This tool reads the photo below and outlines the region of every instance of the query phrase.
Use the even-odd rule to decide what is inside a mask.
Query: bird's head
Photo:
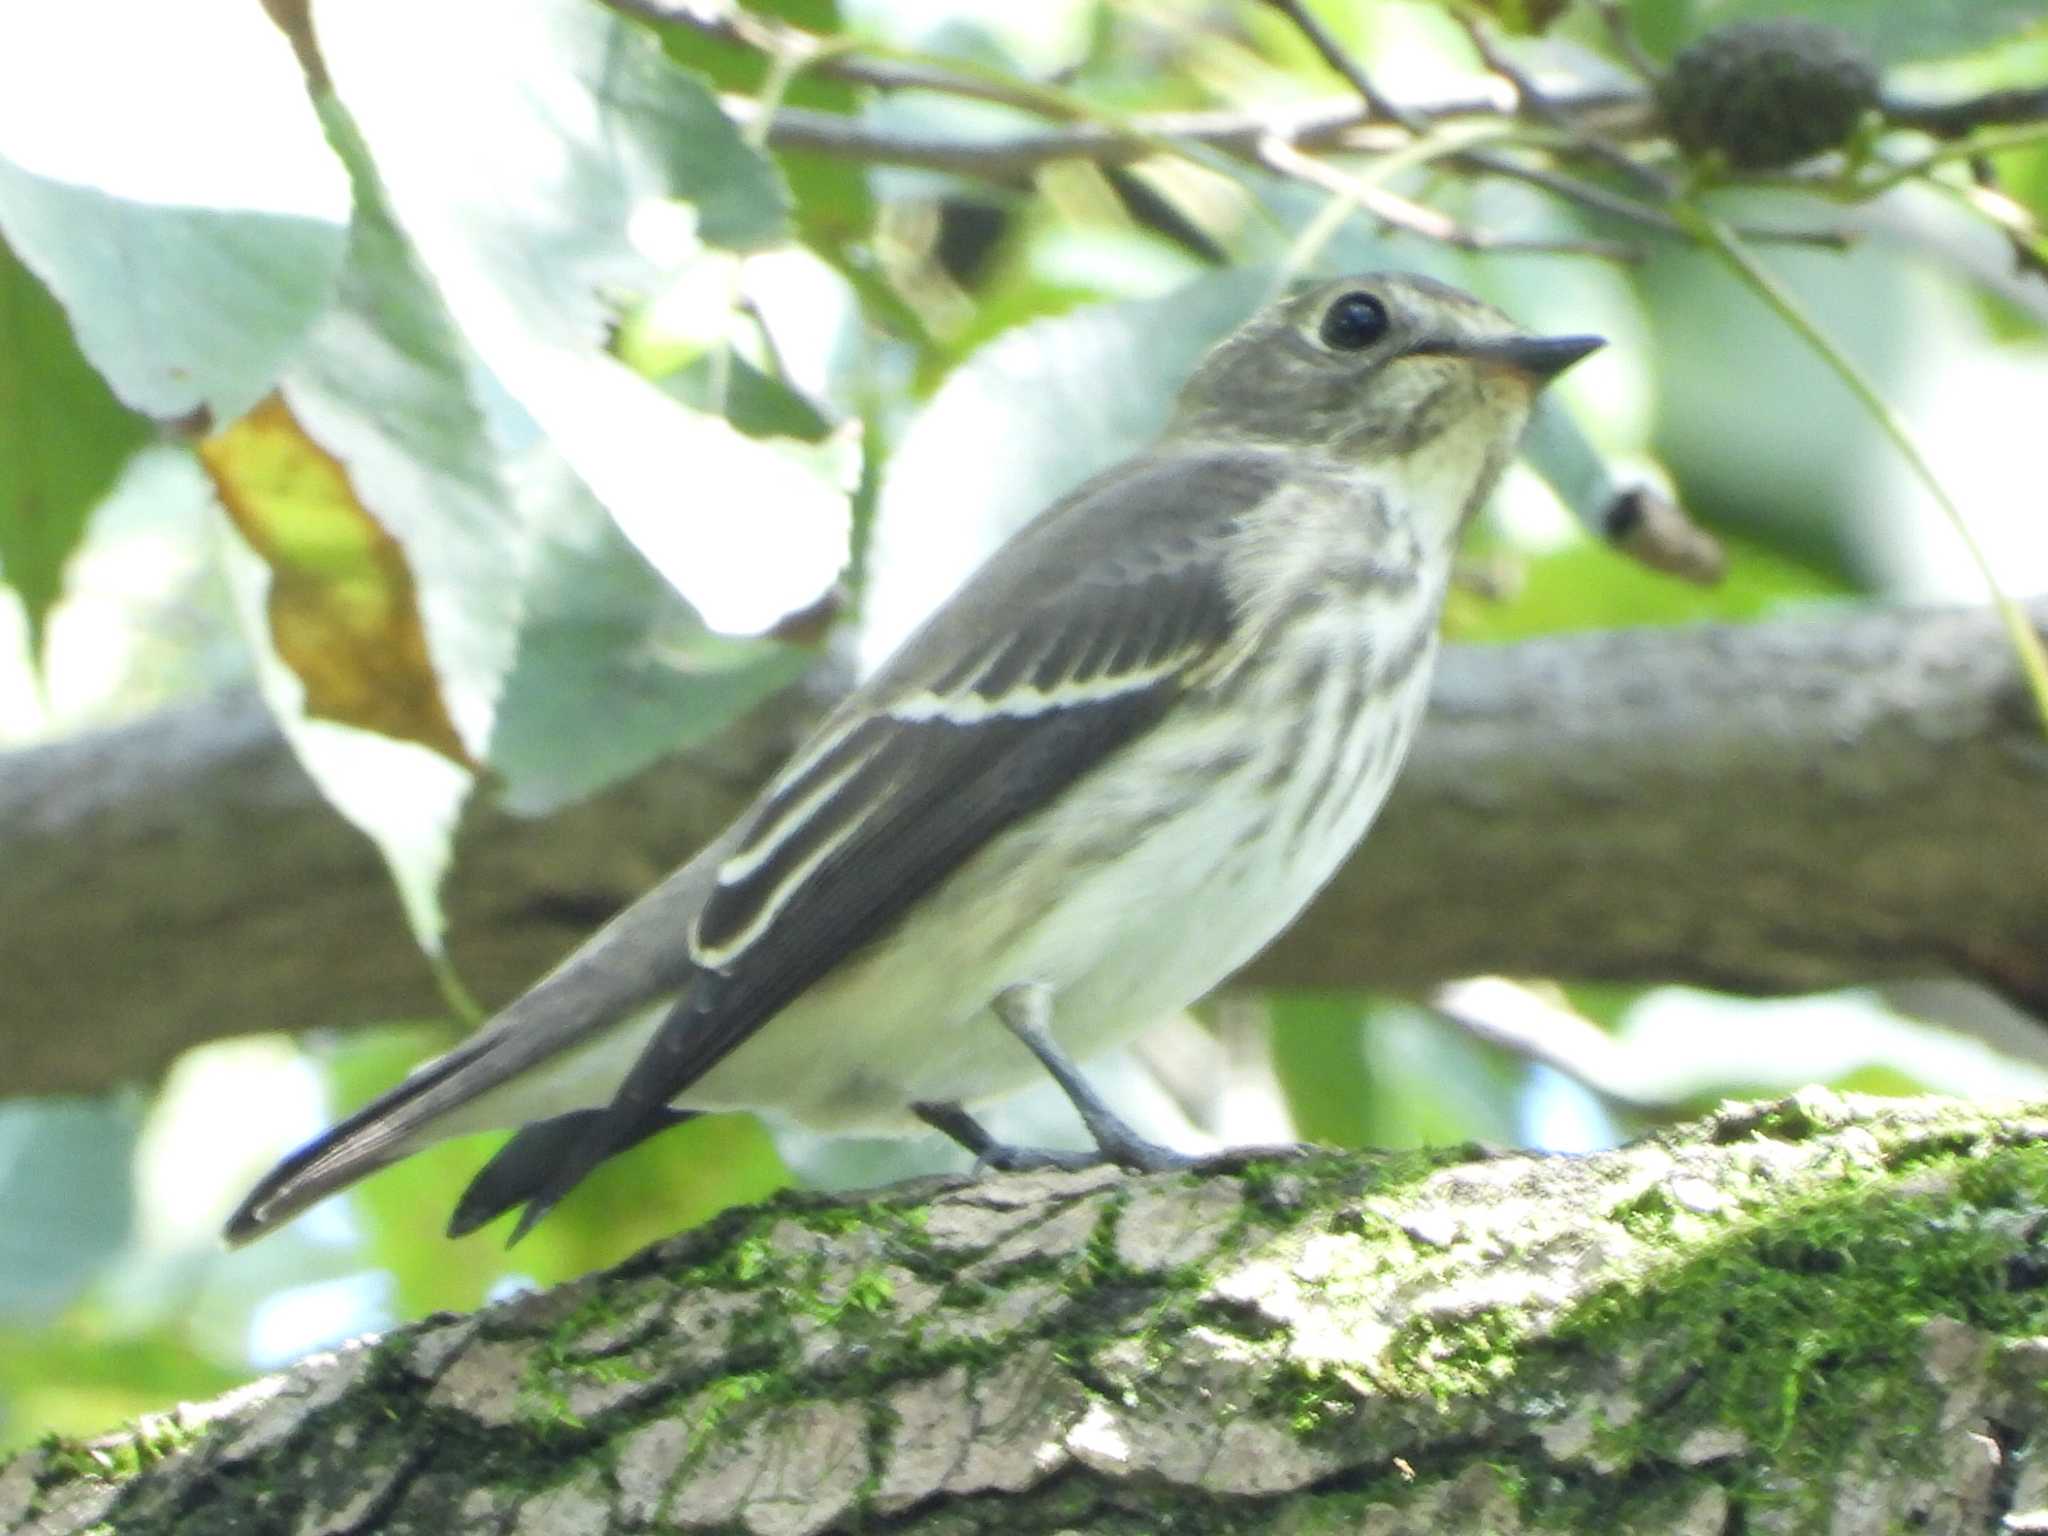
[[[1597,336],[1531,336],[1494,308],[1447,285],[1412,274],[1376,273],[1297,285],[1211,349],[1183,390],[1176,415],[1177,431],[1311,450],[1351,463],[1379,464],[1425,453],[1504,459],[1524,425],[1537,390],[1603,342]]]

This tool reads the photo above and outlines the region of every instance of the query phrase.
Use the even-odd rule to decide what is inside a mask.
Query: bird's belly
[[[886,1131],[904,1126],[914,1101],[987,1099],[1034,1081],[1041,1069],[990,1013],[989,1002],[1008,986],[1041,981],[1053,992],[1054,1034],[1077,1059],[1130,1038],[1158,1019],[1201,998],[1250,959],[1309,902],[1362,835],[1385,797],[1419,715],[1429,667],[1422,665],[1377,709],[1350,720],[1334,717],[1320,736],[1269,741],[1215,785],[1190,796],[1188,775],[1238,744],[1238,733],[1219,719],[1212,742],[1183,734],[1137,745],[1129,774],[1103,775],[1057,802],[1041,824],[1002,836],[960,869],[929,900],[962,920],[938,925],[908,924],[816,984],[678,1100],[704,1109],[775,1106],[813,1129]],[[1078,879],[1062,849],[1092,846],[1104,862]]]

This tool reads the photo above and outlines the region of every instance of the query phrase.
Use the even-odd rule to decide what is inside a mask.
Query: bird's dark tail
[[[738,823],[617,917],[471,1037],[284,1160],[260,1181],[230,1218],[224,1233],[230,1244],[247,1243],[321,1199],[445,1136],[527,1120],[536,1107],[532,1099],[495,1099],[501,1118],[479,1103],[502,1088],[517,1096],[517,1079],[535,1083],[587,1047],[601,1050],[613,1029],[631,1029],[651,1010],[687,993],[696,978],[687,945],[680,942],[741,830]],[[568,1139],[568,1131],[545,1131],[559,1121],[544,1120],[534,1140],[516,1135],[464,1199],[478,1208],[531,1202],[538,1177],[537,1151]],[[642,1138],[637,1135],[620,1142],[620,1150]],[[667,1128],[660,1120],[642,1134]]]
[[[483,1167],[463,1193],[446,1231],[451,1238],[463,1237],[515,1207],[527,1204],[542,1192],[557,1167],[608,1117],[606,1108],[596,1107],[564,1114],[523,1126]],[[615,1155],[662,1131],[697,1117],[693,1112],[668,1109],[638,1125],[629,1136],[615,1141],[606,1155]],[[533,1212],[530,1219],[523,1219],[508,1241],[508,1247],[528,1231],[541,1212]]]
[[[231,1245],[246,1243],[322,1199],[403,1158],[423,1143],[425,1123],[444,1111],[450,1088],[478,1058],[483,1041],[472,1041],[437,1058],[277,1164],[242,1201],[225,1225],[224,1236]]]

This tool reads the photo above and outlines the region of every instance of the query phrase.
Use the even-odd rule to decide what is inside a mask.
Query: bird
[[[1137,1136],[1092,1089],[1077,1063],[1201,998],[1247,962],[1304,908],[1369,830],[1422,720],[1457,543],[1511,461],[1539,390],[1604,342],[1594,335],[1532,335],[1480,299],[1418,274],[1379,272],[1295,282],[1202,357],[1157,441],[1070,491],[1021,528],[821,724],[718,840],[609,924],[474,1035],[281,1161],[232,1213],[224,1235],[240,1244],[431,1141],[488,1128],[517,1128],[456,1203],[451,1236],[520,1209],[514,1242],[602,1161],[698,1113],[748,1109],[826,1133],[901,1134],[936,1126],[996,1169],[1103,1159],[1137,1170],[1188,1166],[1190,1158]],[[1091,1155],[1005,1147],[968,1107],[1024,1086],[1042,1069],[1061,1085],[1096,1143]]]

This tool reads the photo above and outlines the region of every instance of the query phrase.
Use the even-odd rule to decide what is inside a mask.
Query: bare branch
[[[1348,199],[1390,227],[1463,250],[1585,255],[1629,263],[1645,259],[1640,247],[1592,239],[1551,239],[1509,236],[1466,226],[1445,214],[1343,170],[1329,162],[1304,154],[1280,139],[1270,139],[1261,146],[1260,157],[1268,167],[1285,176]]]
[[[1983,127],[2048,121],[2048,86],[2000,90],[1952,101],[1937,102],[1885,96],[1880,105],[1881,114],[1890,126],[1921,131],[1939,138],[1959,138]]]
[[[1420,133],[1426,125],[1424,121],[1384,95],[1367,74],[1306,6],[1303,0],[1265,0],[1270,7],[1287,17],[1329,67],[1354,88],[1376,118],[1398,123],[1413,133]]]
[[[1535,166],[1492,151],[1470,150],[1451,158],[1487,173],[1540,188],[1595,212],[1618,218],[1675,238],[1688,238],[1677,220],[1657,206],[1553,169]],[[1806,230],[1744,225],[1737,231],[1747,240],[1845,250],[1854,241],[1845,231],[1834,229]]]
[[[882,90],[922,90],[1018,107],[1044,115],[1048,110],[1044,95],[1025,84],[924,63],[881,59],[843,51],[827,38],[739,8],[704,5],[693,0],[599,0],[614,11],[654,23],[682,25],[708,36],[768,54],[791,54],[816,61],[810,67],[821,75]]]
[[[1347,100],[1278,105],[1258,111],[1220,110],[1141,114],[1127,124],[1082,123],[970,141],[881,130],[846,116],[791,108],[778,111],[769,136],[771,145],[872,162],[915,166],[987,177],[1024,175],[1051,160],[1081,158],[1113,165],[1156,155],[1159,142],[1213,148],[1247,160],[1255,157],[1262,140],[1275,137],[1303,149],[1386,151],[1404,142],[1369,124],[1365,109]],[[1432,122],[1504,116],[1498,92],[1477,90],[1415,105],[1413,113]],[[1564,110],[1592,117],[1633,109],[1637,99],[1624,89],[1589,89],[1564,100]],[[725,102],[728,112],[744,123],[751,120],[752,104],[736,99]]]
[[[1726,554],[1719,541],[1689,517],[1682,506],[1660,492],[1642,485],[1623,490],[1606,506],[1599,531],[1616,548],[1648,566],[1701,586],[1718,584],[1726,570]]]
[[[873,163],[917,167],[999,182],[1021,181],[1046,163],[1078,157],[1107,165],[1127,164],[1155,155],[1161,142],[1209,147],[1255,163],[1274,140],[1299,148],[1362,149],[1359,110],[1347,103],[1277,110],[1265,116],[1233,112],[1154,114],[1133,120],[1130,132],[1099,124],[1081,124],[972,141],[881,130],[838,115],[785,107],[777,111],[767,136],[769,145]],[[1571,176],[1487,151],[1469,150],[1446,156],[1446,160],[1535,186],[1601,214],[1616,217],[1669,237],[1684,238],[1677,222],[1658,208]],[[1752,241],[1843,249],[1854,242],[1846,232],[1745,225],[1738,232]],[[729,112],[742,124],[752,121],[753,105],[737,100],[726,103]],[[1619,257],[1620,249],[1598,250],[1593,253]],[[1443,117],[1485,115],[1446,111]]]
[[[1593,0],[1593,4],[1619,58],[1640,79],[1651,84],[1657,81],[1661,74],[1659,67],[1643,48],[1635,33],[1628,8],[1619,0]]]
[[[1668,200],[1673,190],[1667,179],[1611,144],[1579,131],[1569,116],[1553,102],[1548,93],[1496,44],[1488,28],[1481,21],[1461,10],[1454,12],[1485,67],[1506,81],[1515,93],[1518,113],[1551,126],[1563,136],[1569,153],[1595,162],[1633,182],[1661,200]]]
[[[2048,1014],[2048,924],[2039,889],[2048,858],[2048,761],[1994,615],[1876,610],[1827,621],[1560,636],[1511,647],[1448,650],[1418,751],[1378,828],[1318,903],[1248,974],[1255,984],[1425,990],[1448,978],[1487,973],[1633,981],[1674,980],[1763,992],[1808,990],[1897,977],[1968,976]],[[344,1026],[437,1013],[440,1004],[371,846],[325,807],[254,698],[233,696],[170,712],[116,731],[0,756],[0,1057],[12,1092],[90,1091],[151,1073],[194,1043],[253,1031]],[[453,954],[478,995],[501,1004],[719,831],[823,705],[793,694],[706,747],[542,822],[480,806],[465,824],[447,897]]]

